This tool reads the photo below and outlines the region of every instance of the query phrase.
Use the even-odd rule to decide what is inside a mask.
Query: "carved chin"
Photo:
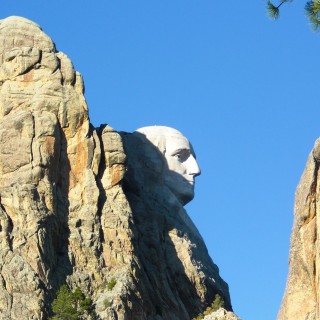
[[[184,192],[176,192],[179,190],[171,190],[182,205],[186,205],[189,202],[194,198],[194,191],[193,187],[189,189],[191,190],[184,190]]]
[[[165,178],[165,183],[166,185],[175,196],[182,205],[184,205],[191,201],[194,197],[194,183],[187,180],[182,176],[174,172],[170,172]]]
[[[181,197],[180,199],[178,198],[179,201],[183,206],[190,202],[194,197],[195,196],[190,197],[192,196],[187,197],[186,195],[185,197]]]

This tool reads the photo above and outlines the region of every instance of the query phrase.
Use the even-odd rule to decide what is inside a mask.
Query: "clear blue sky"
[[[283,8],[281,19],[275,23],[266,17],[264,0],[256,1],[135,0],[55,1],[2,1],[1,10],[2,18],[11,15],[20,15],[36,21],[54,39],[58,49],[66,53],[84,77],[92,124],[108,123],[117,130],[130,131],[146,125],[169,125],[182,131],[193,143],[202,172],[197,181],[195,199],[186,208],[206,241],[211,256],[220,269],[221,275],[229,284],[234,310],[243,320],[275,320],[286,283],[290,231],[292,226],[294,193],[313,143],[320,134],[319,79],[320,34],[312,32],[304,15],[304,1],[295,1]]]

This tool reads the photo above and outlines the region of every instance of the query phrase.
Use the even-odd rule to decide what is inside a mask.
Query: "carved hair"
[[[170,127],[164,126],[146,126],[148,127],[143,127],[136,130],[136,132],[138,132],[144,135],[153,145],[157,147],[162,154],[165,154],[166,150],[166,140],[164,132],[166,132],[166,136],[169,132],[169,134],[176,135],[181,135],[182,137],[182,133],[175,129]]]

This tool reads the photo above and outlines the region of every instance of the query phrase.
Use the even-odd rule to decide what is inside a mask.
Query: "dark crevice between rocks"
[[[104,207],[107,200],[106,192],[103,186],[101,181],[103,174],[106,169],[106,166],[104,150],[104,146],[102,138],[102,134],[103,130],[106,126],[107,125],[101,125],[100,127],[96,129],[97,135],[100,142],[101,153],[100,158],[101,156],[98,171],[98,173],[96,177],[96,183],[99,190],[98,205],[98,209],[97,213],[99,218],[100,223],[99,232],[99,236],[101,243],[105,243],[104,235],[102,227],[101,218],[103,210]],[[101,250],[100,254],[102,254],[103,249],[101,245]],[[95,148],[98,147],[95,144]]]
[[[44,241],[47,252],[43,252],[43,257],[48,257],[49,259],[45,259],[44,262],[47,269],[48,277],[48,286],[46,292],[44,301],[45,305],[45,313],[50,316],[51,312],[51,304],[62,284],[65,284],[68,276],[72,274],[74,264],[71,257],[69,257],[68,251],[70,232],[68,224],[69,216],[69,201],[68,197],[70,176],[71,168],[67,152],[67,141],[63,131],[59,124],[59,133],[60,139],[59,143],[60,147],[59,159],[57,165],[57,172],[56,182],[53,195],[54,197],[54,214],[49,216],[46,221],[46,232]]]
[[[13,248],[13,238],[12,234],[13,228],[13,224],[12,220],[8,214],[7,213],[5,208],[2,204],[1,201],[1,197],[0,199],[0,208],[5,216],[6,222],[7,224],[4,229],[4,226],[0,224],[0,232],[6,232],[8,233],[7,237],[6,241],[7,240],[9,248],[12,252]]]
[[[30,162],[32,169],[34,169],[33,162],[34,158],[33,151],[33,145],[35,137],[35,119],[33,114],[31,111],[32,123],[32,135],[30,147],[30,155],[31,157]]]
[[[0,213],[3,217],[4,222],[0,220],[1,221],[0,226],[0,232],[5,232],[6,234],[6,240],[10,251],[14,250],[13,249],[13,236],[12,238],[13,224],[12,220],[10,217],[7,213],[5,208],[2,204],[1,201],[1,197],[0,199]],[[3,286],[5,290],[9,294],[9,302],[10,306],[9,305],[8,312],[10,313],[12,308],[13,302],[13,297],[10,293],[10,289],[8,288],[7,283],[4,277],[0,274],[0,279],[2,280]],[[0,266],[2,270],[3,264],[3,260],[0,265]]]

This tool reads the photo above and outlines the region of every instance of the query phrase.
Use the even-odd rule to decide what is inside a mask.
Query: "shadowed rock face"
[[[319,213],[319,204],[320,187],[319,178],[320,142],[318,139],[308,159],[307,164],[296,191],[294,214],[294,222],[291,237],[291,243],[289,261],[289,271],[286,289],[278,316],[278,320],[318,320],[320,317],[319,307],[320,299],[319,279],[320,261],[318,237],[318,231],[320,227]]]
[[[130,134],[122,134],[126,154],[128,161],[128,169],[124,182],[125,193],[129,201],[136,229],[134,244],[138,258],[141,264],[141,277],[142,281],[141,292],[144,297],[143,302],[150,311],[151,320],[157,315],[167,319],[183,319],[187,320],[199,314],[214,298],[215,294],[219,293],[225,301],[226,308],[231,310],[231,306],[228,287],[219,275],[218,267],[214,264],[208,254],[207,249],[201,236],[184,209],[181,202],[180,193],[173,189],[173,185],[166,182],[166,175],[178,172],[168,172],[170,163],[160,149],[143,134],[144,130]],[[176,178],[178,191],[183,191],[181,186],[186,185]],[[199,174],[199,169],[196,165],[198,171],[194,174]],[[169,146],[169,140],[165,143]]]
[[[210,259],[201,237],[184,210],[181,203],[172,197],[170,189],[163,188],[156,173],[140,152],[146,145],[135,135],[118,133],[106,125],[96,129],[90,125],[87,107],[83,94],[83,82],[80,74],[74,70],[72,63],[64,53],[57,52],[53,43],[37,24],[21,17],[11,17],[0,21],[0,319],[47,319],[53,297],[61,284],[67,282],[71,288],[79,287],[93,299],[97,313],[101,319],[126,319],[130,320],[155,319],[189,319],[211,303],[215,293],[219,292],[226,302],[227,309],[231,309],[228,287],[220,277],[217,268]],[[107,284],[113,277],[118,281],[112,290],[108,290]],[[136,160],[144,161],[137,165]]]

